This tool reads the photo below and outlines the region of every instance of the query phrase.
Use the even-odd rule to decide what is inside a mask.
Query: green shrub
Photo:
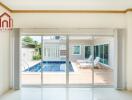
[[[33,58],[33,60],[40,60],[41,59],[41,55],[37,54],[39,55],[34,55]]]

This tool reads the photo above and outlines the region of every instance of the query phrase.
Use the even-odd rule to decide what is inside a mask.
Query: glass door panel
[[[66,36],[59,36],[55,35],[57,36],[43,36],[43,44],[42,48],[43,46],[42,52],[43,50],[43,57],[42,55],[43,61],[43,69],[42,67],[43,75],[43,84],[46,85],[56,85],[60,84],[65,85],[66,83]]]
[[[113,83],[113,79],[114,57],[114,39],[113,37],[93,36],[95,37],[88,35],[72,35],[68,36],[68,40],[66,36],[50,35],[48,36],[22,36],[21,39],[21,58],[22,64],[21,62],[22,70],[22,85],[41,85],[41,83],[44,85],[67,85],[65,84],[74,85],[112,85]]]
[[[22,78],[22,85],[40,85],[41,83],[41,59],[42,55],[41,48],[41,36],[21,36],[21,63],[22,75],[21,80]]]
[[[99,36],[95,36],[94,39],[94,85],[112,85],[113,83],[113,78],[114,58],[113,59],[114,55],[114,37]]]
[[[73,36],[69,36],[69,61],[71,65],[70,65],[72,69],[73,70],[69,70],[69,84],[84,85],[92,85],[92,80],[93,76],[92,76],[93,60],[92,45],[93,41],[92,36],[84,35],[86,36],[80,35],[74,36],[73,34]]]

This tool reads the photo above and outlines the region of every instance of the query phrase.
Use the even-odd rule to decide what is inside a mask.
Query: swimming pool
[[[66,62],[64,61],[43,61],[43,66],[42,71],[45,72],[65,72],[66,70]],[[24,72],[41,72],[41,62],[39,63],[24,70]],[[74,72],[74,70],[70,61],[69,64],[68,68],[69,72]]]

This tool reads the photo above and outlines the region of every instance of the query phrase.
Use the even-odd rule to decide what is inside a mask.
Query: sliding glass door
[[[42,61],[43,65],[42,70],[43,74],[42,72],[43,85],[65,85],[66,83],[66,36],[61,36],[54,35],[50,36],[43,36],[42,51],[43,52],[42,59],[43,59]]]
[[[40,85],[41,83],[41,59],[42,55],[41,46],[42,42],[41,41],[41,36],[21,36],[21,68],[22,72],[21,79],[22,85]]]
[[[113,77],[114,61],[114,38],[111,36],[94,36],[94,85],[113,85]]]
[[[72,85],[85,85],[89,86],[90,84],[90,87],[93,83],[93,56],[94,58],[92,51],[93,53],[93,37],[89,35],[80,35],[74,36],[76,35],[72,35],[70,36],[69,37],[69,60],[71,65],[73,69],[73,71],[69,71],[69,84]]]
[[[67,86],[75,86],[73,85],[81,86],[102,85],[111,85],[113,84],[113,80],[114,52],[114,39],[113,37],[103,36],[96,36],[88,35],[84,34],[86,35],[58,35],[36,36],[22,36],[21,39],[21,51],[22,81],[22,85],[44,85],[44,86],[48,85],[57,86],[55,85],[62,86],[60,85]]]

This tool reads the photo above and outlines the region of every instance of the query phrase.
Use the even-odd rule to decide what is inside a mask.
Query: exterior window
[[[109,52],[108,48],[108,44],[104,44],[104,64],[108,64],[108,56]]]
[[[96,57],[96,46],[94,46],[94,60]]]
[[[97,58],[99,55],[99,46],[96,46],[96,54],[95,54]]]
[[[73,46],[72,49],[72,54],[75,55],[80,55],[81,53],[81,46],[77,45],[75,46]]]
[[[108,61],[109,57],[109,44],[102,44],[100,45],[95,45],[94,48],[94,60],[96,57],[100,57],[100,62],[104,64],[108,64],[107,65],[109,64],[109,59]]]
[[[85,58],[89,58],[89,57],[91,54],[91,46],[85,46]]]
[[[103,63],[104,61],[103,57],[104,58],[103,46],[104,45],[100,45],[100,59],[101,57],[100,62]]]
[[[99,46],[97,45],[95,46],[94,47],[94,59],[97,57],[99,57]]]

